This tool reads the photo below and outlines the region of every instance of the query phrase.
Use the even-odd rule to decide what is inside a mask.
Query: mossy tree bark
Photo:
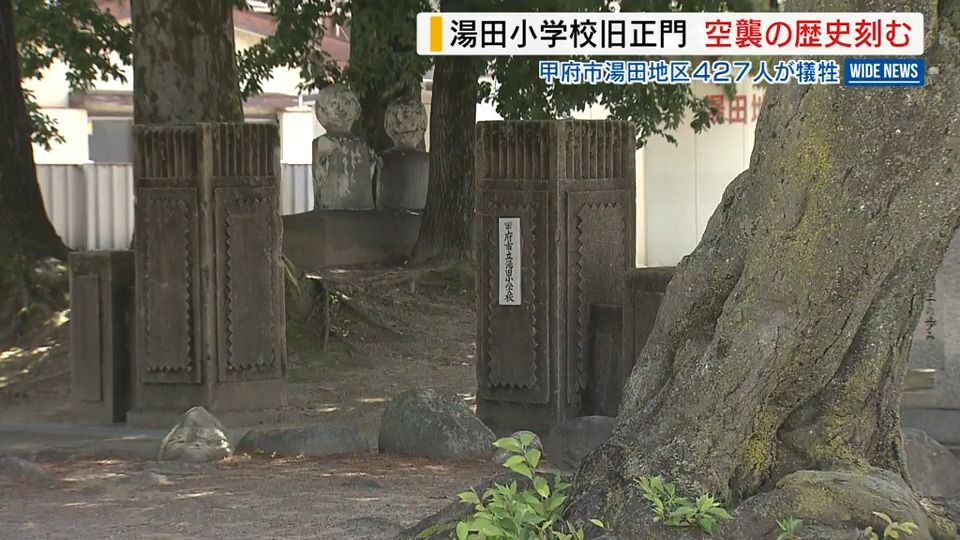
[[[960,220],[960,0],[899,4],[859,0],[826,6],[809,0],[790,7],[802,11],[920,11],[926,13],[928,78],[924,89],[865,89],[795,85],[769,88],[756,133],[756,144],[749,168],[731,183],[695,251],[681,262],[664,298],[656,324],[627,385],[614,437],[584,460],[577,476],[574,515],[603,518],[626,538],[671,537],[651,523],[649,505],[631,482],[641,475],[661,475],[689,494],[711,493],[738,502],[798,486],[797,471],[834,471],[883,479],[893,493],[900,478],[907,482],[899,417],[900,388],[912,334],[922,309],[921,293],[928,287]],[[806,519],[825,526],[844,526],[808,505]],[[930,523],[918,537],[951,537]]]
[[[30,308],[39,295],[48,295],[38,289],[32,273],[38,261],[48,258],[64,259],[67,251],[47,216],[38,184],[31,141],[32,127],[24,104],[14,25],[12,0],[0,0],[0,125],[5,126],[0,137],[0,344],[7,344],[20,333]],[[62,304],[62,294],[57,298],[44,298]]]
[[[233,16],[234,0],[135,0],[132,4],[134,59],[134,95],[135,123],[243,122],[243,113],[235,55]]]

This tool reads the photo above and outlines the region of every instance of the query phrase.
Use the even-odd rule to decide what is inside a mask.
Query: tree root
[[[856,538],[858,532],[868,527],[882,531],[886,524],[872,512],[882,512],[897,522],[914,522],[919,528],[910,540],[945,540],[958,538],[958,532],[955,524],[933,509],[929,503],[914,493],[908,484],[896,474],[882,469],[868,468],[839,471],[801,471],[786,476],[778,482],[776,489],[747,499],[735,510],[735,520],[725,527],[722,537],[730,540],[746,538],[776,538],[780,531],[775,520],[791,517],[802,520],[807,527],[816,532],[815,538]]]
[[[331,293],[344,308],[350,311],[368,325],[382,330],[398,338],[407,339],[406,335],[389,325],[389,324],[373,314],[357,300],[348,296],[338,290]]]
[[[886,525],[874,512],[886,514],[895,522],[913,522],[919,527],[910,540],[951,540],[959,538],[956,519],[960,514],[960,500],[951,502],[956,505],[952,512],[949,504],[932,502],[919,497],[899,474],[881,469],[868,467],[845,470],[825,471],[799,471],[783,477],[772,490],[748,498],[731,511],[733,519],[722,526],[716,537],[725,540],[776,540],[781,531],[777,521],[790,517],[801,520],[803,525],[797,537],[824,540],[852,540],[860,537],[860,532],[868,526],[881,533]],[[673,539],[696,538],[695,530],[671,528],[654,521],[651,503],[643,498],[639,489],[621,481],[605,491],[604,501],[594,500],[595,505],[585,505],[583,501],[573,501],[573,518],[581,520],[598,515],[607,524],[608,530],[621,539],[644,538]],[[693,500],[702,493],[682,493]],[[582,492],[589,497],[590,489]]]

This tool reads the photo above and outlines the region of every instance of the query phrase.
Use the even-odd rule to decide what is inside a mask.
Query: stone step
[[[911,368],[906,374],[903,383],[903,390],[906,392],[928,390],[935,388],[937,370],[925,368]]]
[[[948,449],[959,459],[960,459],[960,444],[956,444],[952,445],[949,444],[944,446]]]

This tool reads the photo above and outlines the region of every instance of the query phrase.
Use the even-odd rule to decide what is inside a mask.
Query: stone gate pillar
[[[135,411],[140,424],[150,424],[152,414],[179,413],[199,404],[214,412],[276,408],[285,404],[285,322],[281,249],[282,224],[279,214],[279,140],[276,124],[209,123],[185,125],[136,126],[134,133],[136,313],[135,380],[137,385]]]
[[[527,121],[519,122],[480,122],[476,134],[477,230],[478,256],[478,415],[495,430],[531,429],[541,431],[568,417],[600,413],[590,401],[592,378],[601,366],[620,365],[624,347],[625,271],[635,265],[635,151],[633,126],[621,121]]]

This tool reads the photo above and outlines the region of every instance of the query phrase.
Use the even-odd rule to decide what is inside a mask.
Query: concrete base
[[[384,209],[396,209],[421,211],[425,206],[429,181],[429,154],[425,152],[402,150],[392,150],[384,153],[381,157],[383,164],[381,177],[377,185],[377,207]]]
[[[419,233],[421,215],[415,212],[394,210],[317,210],[305,213],[283,216],[283,252],[300,270],[315,271],[327,268],[346,268],[377,264],[390,265],[402,263],[411,253]]]

